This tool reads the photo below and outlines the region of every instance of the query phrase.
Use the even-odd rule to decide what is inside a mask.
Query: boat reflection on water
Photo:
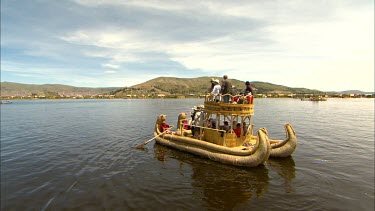
[[[187,164],[192,167],[191,178],[193,190],[193,196],[202,199],[210,209],[231,209],[239,206],[248,204],[252,198],[258,198],[264,195],[268,190],[269,181],[268,170],[264,165],[248,169],[218,163],[176,150],[168,148],[159,144],[155,144],[154,149],[156,157],[159,161],[168,162],[168,159],[174,159],[181,163],[180,166]]]
[[[284,179],[284,184],[285,192],[288,193],[292,193],[296,191],[292,188],[291,181],[296,177],[295,170],[295,163],[292,156],[288,156],[290,157],[274,159],[276,158],[271,158],[267,160],[266,166],[270,168],[270,170],[277,172],[277,173],[280,177]]]

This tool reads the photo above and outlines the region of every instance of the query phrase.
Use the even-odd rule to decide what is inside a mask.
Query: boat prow
[[[263,149],[263,150],[259,152],[265,152],[269,154],[265,155],[264,154],[265,161],[264,159],[262,163],[266,162],[270,156],[271,151],[271,147],[270,143],[268,139],[268,134],[266,128],[260,128],[257,133],[258,134],[257,138],[257,142],[262,143],[267,143],[261,146],[263,147],[267,147],[267,149]]]
[[[270,157],[287,157],[291,155],[293,153],[297,146],[297,139],[296,134],[291,124],[285,124],[286,138],[285,140],[271,140],[270,138],[271,152]]]

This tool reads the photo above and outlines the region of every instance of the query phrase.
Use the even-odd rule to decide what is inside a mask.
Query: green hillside
[[[129,87],[122,88],[118,87],[102,88],[77,87],[65,85],[55,84],[36,85],[30,84],[24,84],[8,82],[1,82],[1,96],[28,96],[34,94],[39,95],[43,94],[47,96],[50,95],[72,95],[70,96],[83,95],[113,94],[117,97],[125,97],[130,94],[133,95],[155,95],[159,94],[172,95],[199,95],[207,93],[210,86],[211,85],[210,80],[212,78],[221,80],[221,77],[209,77],[187,78],[163,77],[159,77],[140,84]],[[256,94],[301,94],[308,93],[321,94],[321,91],[302,88],[292,88],[285,86],[263,82],[255,81],[250,83],[256,90]],[[242,81],[234,79],[229,79],[237,93],[242,92],[245,88],[245,81]]]
[[[1,82],[1,96],[28,96],[34,94],[40,95],[41,94],[47,95],[48,94],[53,94],[76,95],[91,95],[109,93],[116,90],[120,89],[119,87],[107,88],[98,88],[78,87],[56,84],[45,84],[43,85],[25,84],[9,82]]]
[[[221,77],[209,77],[187,78],[163,77],[159,77],[140,84],[118,90],[113,93],[117,96],[121,96],[129,94],[146,94],[178,94],[187,95],[192,94],[197,95],[206,93],[211,85],[210,80],[212,78],[221,80]],[[292,88],[280,85],[273,84],[264,82],[255,81],[251,82],[251,86],[257,89],[255,93],[262,94],[289,94],[296,93],[300,94],[309,93],[322,93],[321,91],[302,88]],[[230,79],[231,83],[239,93],[245,89],[245,81],[242,81],[234,79]]]

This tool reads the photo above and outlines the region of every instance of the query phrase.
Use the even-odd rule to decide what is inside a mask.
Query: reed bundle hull
[[[237,166],[254,167],[262,164],[266,162],[269,158],[271,149],[270,144],[267,140],[266,132],[262,129],[258,130],[257,142],[254,146],[250,147],[246,147],[242,146],[238,147],[229,147],[221,146],[211,143],[200,140],[197,140],[193,138],[180,136],[172,134],[164,134],[160,135],[161,133],[156,131],[154,134],[156,142],[159,144],[190,153],[210,159],[214,161]]]
[[[295,150],[297,146],[297,139],[296,134],[291,124],[285,124],[284,129],[285,127],[286,135],[286,139],[282,140],[274,140],[270,139],[269,141],[271,146],[271,152],[270,157],[276,157],[274,158],[280,157],[278,158],[286,157],[290,156]]]

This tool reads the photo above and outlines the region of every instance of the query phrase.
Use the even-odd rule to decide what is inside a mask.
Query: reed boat
[[[159,115],[155,124],[154,137],[157,143],[163,145],[200,156],[223,163],[237,166],[254,167],[265,163],[270,156],[275,157],[285,157],[287,153],[289,155],[294,151],[297,141],[293,128],[290,124],[286,124],[287,137],[284,141],[278,140],[269,140],[267,128],[260,128],[254,136],[254,126],[252,123],[252,116],[254,113],[254,100],[253,96],[245,96],[241,95],[231,96],[231,103],[225,103],[216,97],[211,95],[207,95],[204,101],[204,105],[199,106],[193,110],[191,118],[187,118],[187,113],[181,113],[178,117],[176,131],[172,131],[163,129],[163,125],[166,121],[166,115],[163,114]]]
[[[8,100],[4,101],[0,101],[0,104],[11,104],[12,102]]]
[[[320,97],[315,97],[305,98],[301,98],[301,101],[327,101],[327,98],[323,97],[318,96]]]

